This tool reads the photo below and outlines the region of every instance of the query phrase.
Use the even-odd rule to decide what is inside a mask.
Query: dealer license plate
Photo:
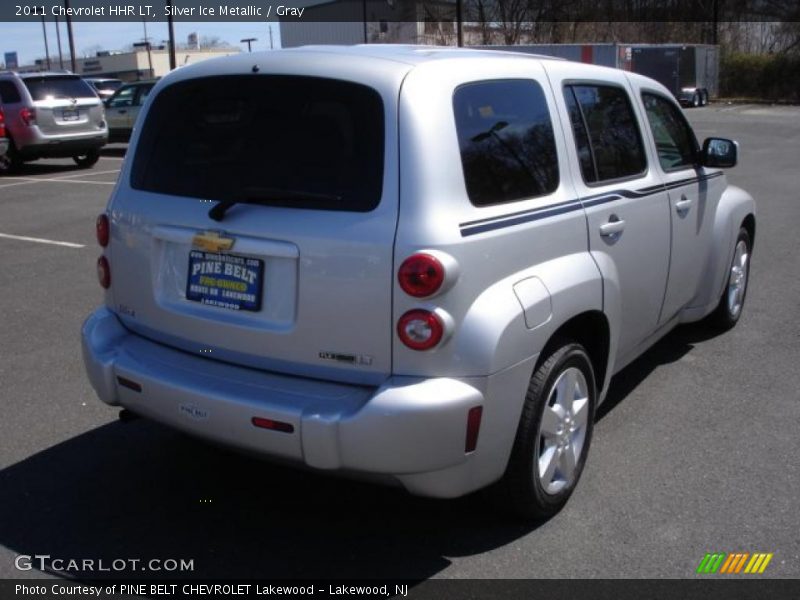
[[[209,305],[235,310],[259,311],[261,309],[264,263],[262,260],[228,254],[223,254],[193,250],[190,251],[186,295],[187,299]]]

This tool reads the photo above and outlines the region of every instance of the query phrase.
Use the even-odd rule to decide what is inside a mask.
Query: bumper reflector
[[[480,405],[469,410],[468,415],[466,432],[465,453],[473,452],[476,449],[481,422],[482,414],[482,408]]]
[[[122,386],[132,390],[136,392],[142,392],[142,386],[136,382],[123,377],[118,376],[117,379],[118,384]]]
[[[294,433],[294,427],[292,424],[259,417],[253,417],[251,421],[253,425],[257,427],[281,432],[290,433]]]

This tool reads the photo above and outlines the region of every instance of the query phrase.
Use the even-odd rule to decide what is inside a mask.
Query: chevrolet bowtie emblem
[[[234,238],[223,237],[220,233],[213,231],[207,231],[194,235],[192,242],[193,246],[205,251],[212,252],[218,252],[230,250],[233,247],[235,240]]]

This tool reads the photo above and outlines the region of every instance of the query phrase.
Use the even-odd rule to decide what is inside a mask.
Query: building
[[[453,0],[388,0],[384,2],[375,2],[371,0],[330,0],[305,7],[302,21],[289,17],[279,17],[282,47],[286,48],[312,44],[336,44],[346,45],[364,43],[385,43],[455,45],[457,41],[455,4]],[[480,43],[479,39],[471,39],[470,34],[475,25],[465,24],[463,24],[464,43]]]
[[[155,47],[148,51],[146,48],[139,48],[131,52],[98,52],[96,56],[76,59],[77,74],[87,77],[101,77],[116,78],[125,81],[134,81],[162,77],[170,71],[168,50],[163,47]],[[240,48],[213,48],[211,49],[177,49],[176,54],[176,62],[178,67],[208,59],[226,56],[240,53]],[[47,70],[40,59],[34,66],[20,67],[18,71],[32,71]],[[69,61],[65,61],[65,66],[69,65]]]

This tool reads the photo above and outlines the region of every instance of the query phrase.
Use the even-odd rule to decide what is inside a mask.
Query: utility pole
[[[367,14],[367,0],[363,0],[362,6],[363,8],[363,28],[364,44],[368,44],[368,37]]]
[[[60,27],[57,15],[55,18],[56,32],[59,57],[59,68],[63,70],[64,66],[60,35]]]
[[[51,64],[50,60],[48,43],[46,29],[45,21],[45,17],[43,15],[41,18],[42,22],[42,26],[43,32],[46,57],[47,70],[51,70]]]
[[[462,0],[456,0],[456,8],[457,42],[457,47],[463,47],[463,29]]]
[[[69,43],[71,63],[71,71],[76,74],[77,71],[76,58],[75,53],[74,38],[70,13],[70,0],[64,0],[64,4],[66,15],[66,19]]]
[[[151,45],[148,39],[148,41],[138,43],[134,43],[133,46],[135,48],[145,47],[147,51],[149,68],[149,77],[150,79],[155,77],[152,60],[151,51]]]
[[[176,67],[176,61],[175,42],[174,27],[172,13],[172,0],[166,0],[166,5],[168,9],[168,20],[169,42],[169,56],[170,70],[174,70]]]
[[[240,43],[247,43],[249,53],[252,52],[251,47],[251,43],[255,41],[259,38],[246,38],[240,40]]]

